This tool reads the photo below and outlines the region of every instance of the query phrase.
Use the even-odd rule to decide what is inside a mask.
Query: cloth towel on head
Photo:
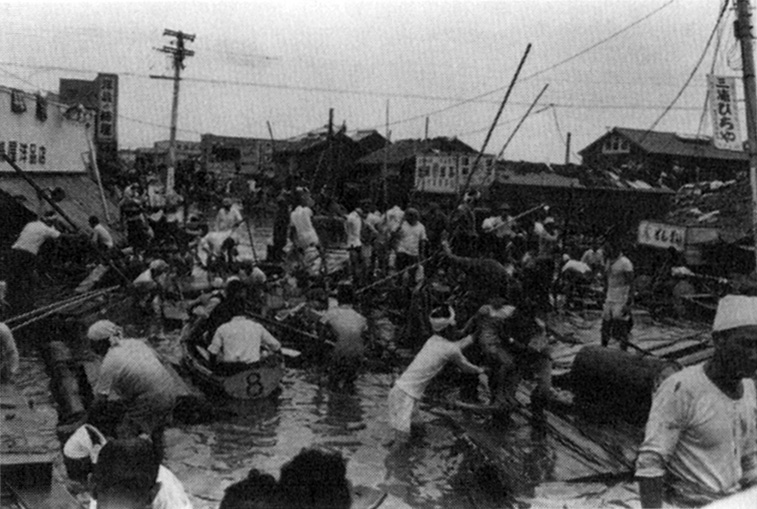
[[[450,306],[450,317],[440,317],[438,318],[430,317],[429,320],[431,327],[434,332],[439,332],[443,330],[449,326],[453,326],[456,324],[454,308],[453,310]]]
[[[723,331],[739,327],[748,326],[757,326],[757,297],[742,296],[736,295],[726,295],[719,301],[718,306],[713,324],[713,331]]]

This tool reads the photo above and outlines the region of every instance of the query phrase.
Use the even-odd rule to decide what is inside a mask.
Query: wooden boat
[[[228,367],[223,371],[211,369],[209,358],[206,358],[207,352],[199,344],[207,333],[204,319],[200,319],[186,325],[181,334],[182,364],[196,383],[206,392],[216,395],[221,395],[235,399],[253,400],[265,398],[276,392],[284,375],[283,358],[279,355],[273,355],[266,358],[257,363]]]

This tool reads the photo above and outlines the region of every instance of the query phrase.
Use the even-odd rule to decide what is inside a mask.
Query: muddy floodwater
[[[227,485],[244,477],[252,467],[278,476],[280,466],[305,447],[316,446],[338,451],[348,460],[348,477],[353,484],[377,488],[390,494],[381,508],[415,507],[419,508],[450,507],[465,509],[503,506],[499,504],[481,504],[480,500],[488,495],[470,469],[470,450],[445,417],[421,411],[417,417],[422,424],[416,445],[392,452],[383,445],[389,435],[386,414],[386,399],[393,377],[389,375],[365,374],[359,378],[354,394],[334,393],[322,386],[316,373],[291,368],[283,381],[281,395],[262,402],[218,402],[216,420],[206,424],[168,428],[166,435],[166,463],[183,483],[196,508],[217,508]],[[37,407],[54,415],[54,408],[42,362],[24,361],[19,383],[25,396],[34,400]],[[55,431],[52,425],[49,430],[36,430],[46,440],[55,442]],[[171,337],[157,348],[164,354],[173,347]],[[67,484],[62,466],[59,460],[54,475]],[[87,496],[80,494],[79,498],[84,502]]]
[[[525,427],[504,431],[512,453],[512,475],[502,473],[483,461],[480,453],[460,430],[461,412],[423,404],[414,419],[419,425],[412,445],[398,449],[385,446],[390,437],[386,403],[389,390],[399,373],[362,373],[352,393],[330,391],[316,369],[297,369],[289,367],[281,385],[281,392],[268,400],[255,402],[233,401],[213,401],[213,419],[202,424],[172,426],[166,432],[165,463],[183,483],[196,508],[217,508],[226,486],[245,477],[252,467],[278,477],[280,467],[305,447],[319,447],[340,452],[347,460],[348,476],[353,485],[373,488],[389,494],[379,508],[444,508],[477,509],[520,507],[563,507],[568,499],[571,507],[638,507],[638,497],[630,491],[630,497],[636,499],[630,505],[620,500],[629,498],[628,487],[545,482],[556,478],[554,452],[548,447],[544,436],[534,435]],[[50,429],[32,431],[43,441],[55,443],[55,411],[42,363],[30,351],[23,360],[18,384],[26,397],[33,400],[36,406],[52,415]],[[152,344],[165,360],[177,366],[180,362],[179,329],[165,331],[165,338]],[[242,237],[241,252],[246,258],[263,257],[271,229],[255,229],[254,251],[246,235]],[[88,501],[84,488],[67,482],[60,458],[54,470],[55,477],[68,486],[84,504]],[[106,316],[122,324],[127,332],[139,336],[145,329],[145,323],[132,323],[123,316]],[[338,253],[331,252],[329,263],[338,263]]]
[[[376,488],[390,494],[380,508],[415,507],[419,508],[450,507],[465,509],[488,507],[503,507],[502,503],[482,504],[490,488],[481,485],[469,466],[474,460],[464,439],[446,416],[421,410],[416,417],[422,424],[413,446],[391,452],[384,444],[390,436],[386,412],[387,394],[397,374],[362,373],[353,393],[336,393],[327,389],[315,371],[288,368],[279,396],[260,402],[216,402],[216,417],[212,422],[196,425],[170,427],[166,432],[166,464],[183,483],[196,508],[217,508],[227,485],[245,477],[252,467],[278,477],[280,467],[305,447],[317,446],[340,452],[347,460],[348,477],[353,484]],[[32,356],[23,361],[19,386],[26,397],[34,400],[36,405],[54,414],[54,407],[43,365]],[[178,330],[168,331],[165,340],[153,345],[163,358],[179,363]],[[270,229],[256,229],[254,255],[262,257],[270,234]],[[70,485],[59,459],[54,476],[76,491],[83,505],[87,499],[80,486]],[[56,441],[53,418],[50,430],[36,430],[46,440]],[[122,323],[127,331],[142,330],[144,324]],[[246,237],[241,246],[243,256],[253,255]]]

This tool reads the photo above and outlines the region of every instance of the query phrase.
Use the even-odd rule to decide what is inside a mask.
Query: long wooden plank
[[[80,509],[81,505],[66,488],[57,482],[53,482],[49,487],[34,486],[28,487],[15,486],[4,479],[3,487],[8,489],[12,493],[18,504],[27,509]]]

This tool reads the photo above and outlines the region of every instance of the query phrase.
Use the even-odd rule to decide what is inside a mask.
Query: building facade
[[[75,107],[80,105],[88,110],[94,111],[94,141],[97,152],[98,164],[102,172],[107,176],[118,170],[118,114],[119,84],[118,75],[109,73],[99,73],[94,80],[60,79],[58,100],[67,105]]]
[[[672,188],[677,188],[684,184],[701,180],[729,180],[748,168],[748,157],[746,151],[734,151],[715,148],[711,138],[705,137],[688,136],[670,132],[661,132],[615,127],[579,152],[585,165],[594,168],[618,171],[623,177],[642,180],[651,185],[665,185]]]

